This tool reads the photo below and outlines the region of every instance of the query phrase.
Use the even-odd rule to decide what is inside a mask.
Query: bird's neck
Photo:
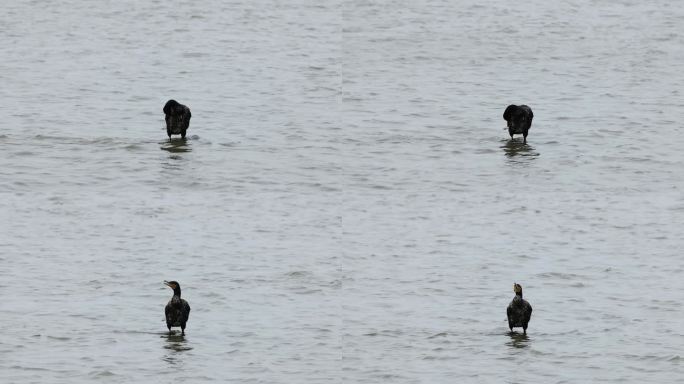
[[[179,288],[175,288],[174,291],[174,296],[176,296],[180,298],[181,296],[181,289]]]
[[[520,293],[516,293],[516,297],[520,298],[521,300],[523,297],[523,296],[522,292],[518,292]]]

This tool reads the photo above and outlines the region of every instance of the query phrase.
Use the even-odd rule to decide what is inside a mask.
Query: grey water
[[[390,1],[136,1],[94,2],[70,0],[59,2],[6,2],[0,16],[0,383],[329,383],[676,383],[684,377],[684,257],[681,252],[684,227],[684,131],[684,6],[676,2],[575,0],[566,2]],[[178,280],[192,308],[185,338],[166,331],[163,309],[171,294],[162,280]],[[508,332],[505,312],[517,281],[534,309],[527,336]],[[508,137],[501,114],[508,104],[528,104],[535,114],[527,145]],[[187,141],[166,138],[162,106],[171,97],[192,108]]]

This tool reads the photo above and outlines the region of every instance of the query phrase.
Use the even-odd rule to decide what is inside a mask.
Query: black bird
[[[165,116],[167,134],[170,139],[172,134],[180,134],[182,138],[185,138],[187,129],[188,129],[191,116],[190,109],[186,106],[179,103],[174,100],[168,100],[163,109]]]
[[[184,335],[184,331],[186,327],[186,324],[189,318],[189,314],[191,309],[187,301],[181,298],[181,288],[179,283],[175,281],[164,281],[164,284],[168,286],[174,290],[174,295],[165,307],[165,316],[168,329],[171,333],[171,327],[176,327],[180,326],[182,331],[182,335]]]
[[[528,132],[531,126],[532,120],[534,116],[531,108],[526,105],[509,105],[506,109],[503,115],[503,119],[507,121],[509,135],[510,135],[512,139],[514,134],[522,134],[524,138],[524,143],[526,143],[526,137],[528,136]]]
[[[518,284],[514,282],[514,291],[516,295],[507,308],[507,317],[510,330],[512,331],[514,327],[522,327],[525,334],[531,317],[532,309],[531,305],[527,301],[523,299],[522,287]]]

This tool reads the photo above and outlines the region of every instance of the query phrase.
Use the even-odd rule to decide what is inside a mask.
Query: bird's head
[[[509,105],[505,110],[503,115],[503,119],[509,121],[512,119],[514,113],[517,111],[518,107],[517,105]]]
[[[175,114],[178,109],[180,105],[177,101],[176,101],[172,99],[168,101],[167,102],[163,108],[163,112],[168,115]]]
[[[522,296],[522,288],[520,284],[514,283],[514,284],[513,288],[516,295]]]
[[[181,290],[180,285],[178,282],[174,281],[164,281],[164,284],[170,287],[174,291],[174,295],[180,296],[181,294]]]

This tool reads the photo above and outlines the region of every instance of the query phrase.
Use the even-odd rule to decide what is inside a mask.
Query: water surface
[[[682,376],[684,261],[680,254],[684,212],[682,168],[684,59],[684,8],[672,3],[577,1],[560,4],[539,1],[518,5],[469,1],[219,2],[211,0],[185,4],[121,1],[98,5],[72,0],[56,4],[26,2],[6,5],[0,19],[2,97],[0,211],[0,286],[3,332],[0,342],[0,381],[8,383],[177,382],[296,383],[423,383],[456,382],[493,383],[677,382]],[[186,337],[166,333],[162,308],[172,292],[161,281],[178,280],[192,309]],[[505,317],[513,282],[521,283],[534,311],[528,335],[509,334]],[[191,107],[193,115],[187,141],[166,139],[161,108],[170,97]],[[531,105],[535,115],[527,146],[508,137],[501,114],[510,103]]]

